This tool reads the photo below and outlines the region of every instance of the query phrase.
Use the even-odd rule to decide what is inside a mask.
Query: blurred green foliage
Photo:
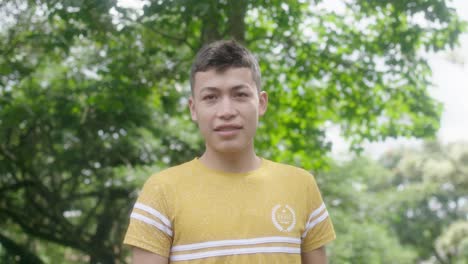
[[[355,151],[359,152],[361,143],[399,136],[432,137],[438,129],[441,105],[428,95],[430,70],[424,58],[419,55],[421,50],[439,51],[454,46],[465,26],[443,0],[415,1],[347,1],[341,13],[328,9],[318,1],[149,1],[140,9],[124,8],[116,1],[89,1],[7,0],[0,3],[0,224],[0,261],[32,263],[70,262],[113,263],[126,260],[121,244],[132,203],[138,189],[149,174],[189,159],[204,151],[196,126],[189,121],[186,104],[189,93],[188,76],[192,57],[202,45],[216,39],[233,38],[245,43],[259,58],[263,74],[263,87],[270,95],[269,112],[261,122],[256,144],[259,153],[268,158],[317,170],[325,168],[331,162],[327,157],[331,144],[325,137],[326,127],[332,124],[339,126]],[[326,178],[334,184],[326,184],[324,195],[340,202],[335,210],[338,234],[350,235],[338,240],[331,252],[333,261],[359,263],[366,260],[385,263],[397,255],[402,263],[434,255],[443,260],[457,254],[443,242],[434,250],[433,242],[458,216],[449,211],[446,217],[415,225],[411,230],[426,226],[417,237],[405,236],[408,210],[413,208],[417,220],[425,219],[432,212],[424,201],[433,194],[440,203],[450,204],[458,193],[438,193],[436,184],[427,183],[420,174],[398,174],[370,163],[369,167],[353,178],[351,169]],[[366,193],[354,192],[349,187],[357,180],[367,192],[373,190],[380,199],[394,203],[369,201]],[[417,182],[404,190],[405,195],[395,197],[393,188],[407,182]],[[442,236],[438,241],[454,241],[464,248],[467,242]],[[457,186],[464,176],[455,171],[452,185]],[[391,215],[375,213],[370,212],[391,209]],[[405,244],[414,244],[415,249],[402,249]],[[364,239],[370,235],[376,239],[375,243]],[[345,245],[349,242],[356,246],[352,250]],[[383,177],[372,177],[381,172]]]
[[[468,143],[459,142],[444,146],[434,142],[430,142],[420,149],[401,149],[386,153],[378,162],[363,158],[357,158],[347,162],[332,165],[330,171],[316,175],[327,202],[329,210],[337,230],[338,238],[331,246],[330,263],[421,263],[466,263],[466,256],[468,213],[468,164],[465,159],[468,155]]]

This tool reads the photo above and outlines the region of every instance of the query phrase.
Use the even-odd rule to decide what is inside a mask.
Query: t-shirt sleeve
[[[304,231],[302,235],[302,239],[301,252],[308,252],[321,247],[336,238],[335,232],[333,226],[330,216],[321,196],[319,189],[313,176],[310,174],[309,185],[307,191],[307,196],[309,209],[309,213]]]
[[[159,183],[153,175],[145,184],[136,202],[130,215],[130,222],[124,240],[124,244],[140,248],[157,254],[165,257],[169,257],[172,243],[173,233],[173,212],[171,204],[171,193],[167,185]]]

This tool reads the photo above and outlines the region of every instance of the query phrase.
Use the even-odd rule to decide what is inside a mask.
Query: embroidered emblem
[[[278,204],[272,208],[272,221],[276,228],[282,232],[290,232],[294,227],[296,223],[296,218],[294,210],[288,205],[283,206]]]

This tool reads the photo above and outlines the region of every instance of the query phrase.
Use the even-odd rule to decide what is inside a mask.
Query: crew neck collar
[[[193,161],[195,165],[204,171],[215,174],[227,175],[234,176],[245,176],[250,175],[256,173],[260,171],[266,167],[268,163],[268,160],[264,159],[265,158],[259,157],[261,161],[261,162],[259,167],[250,171],[238,173],[234,172],[228,172],[211,168],[207,166],[200,161],[199,157],[195,157]]]

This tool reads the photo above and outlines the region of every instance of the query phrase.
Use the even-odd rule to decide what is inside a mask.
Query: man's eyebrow
[[[241,85],[237,85],[231,88],[231,90],[237,91],[238,90],[246,88],[250,88],[248,86],[244,84],[239,84]]]
[[[202,87],[200,91],[200,93],[203,92],[207,91],[211,92],[218,91],[219,89],[215,87],[212,87],[208,86],[206,87]]]

